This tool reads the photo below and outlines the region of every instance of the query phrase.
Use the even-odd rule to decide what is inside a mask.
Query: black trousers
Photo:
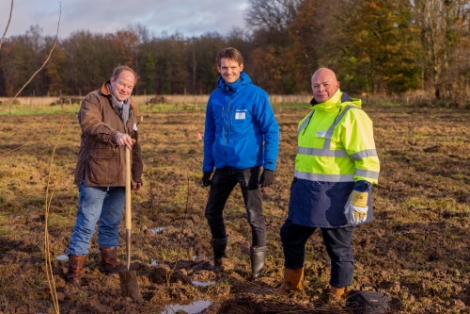
[[[340,288],[349,286],[352,284],[354,269],[354,257],[351,244],[354,227],[327,229],[321,228],[324,244],[331,261],[330,270],[331,270],[330,279],[330,285]],[[305,251],[305,245],[310,236],[314,233],[317,228],[293,224],[291,220],[286,220],[280,231],[280,235],[284,253],[285,261],[284,266],[289,269],[297,269],[304,267]]]
[[[255,167],[242,170],[222,169],[216,169],[212,178],[212,184],[210,188],[209,197],[205,212],[205,216],[211,230],[212,237],[216,239],[222,239],[227,237],[225,225],[223,217],[223,211],[227,200],[236,185],[240,184],[247,214],[247,218],[252,230],[252,246],[262,247],[266,245],[266,230],[265,219],[262,210],[262,199],[259,185],[260,167]]]

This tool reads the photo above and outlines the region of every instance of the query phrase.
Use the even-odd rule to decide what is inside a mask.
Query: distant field
[[[10,98],[0,97],[0,114],[14,114],[47,113],[73,112],[77,111],[83,96],[65,96],[61,97],[20,97],[16,98],[10,107]],[[159,107],[164,108],[181,109],[182,106],[187,106],[187,108],[199,109],[207,103],[209,95],[138,95],[132,97],[135,103],[144,110],[155,111],[159,111]],[[311,100],[311,95],[270,95],[270,101],[274,104],[307,103]]]
[[[298,121],[309,111],[308,101],[293,106],[288,103],[276,103],[274,107],[281,129],[281,143],[275,184],[263,191],[269,250],[266,276],[254,282],[249,281],[250,272],[249,259],[250,232],[238,187],[228,202],[225,213],[230,242],[230,256],[222,273],[214,274],[210,269],[212,254],[209,243],[210,233],[203,214],[208,190],[200,186],[202,153],[202,143],[196,134],[204,131],[204,110],[184,110],[184,104],[163,104],[160,111],[152,111],[150,106],[143,106],[144,120],[139,128],[144,160],[144,189],[133,195],[133,267],[136,271],[144,302],[138,304],[120,297],[119,278],[103,276],[98,270],[99,257],[95,237],[84,273],[84,284],[77,290],[64,284],[67,262],[55,258],[64,254],[74,222],[77,202],[77,191],[71,180],[79,144],[80,131],[75,113],[0,116],[0,308],[0,313],[53,313],[48,279],[44,269],[44,237],[46,193],[51,197],[48,224],[54,281],[61,313],[158,313],[168,304],[209,300],[213,304],[203,313],[341,313],[325,306],[331,312],[321,312],[318,308],[325,305],[329,274],[329,261],[319,234],[315,234],[308,242],[305,269],[305,291],[287,296],[270,295],[269,291],[282,283],[283,255],[279,240],[279,230],[287,214],[290,186],[296,149],[296,129]],[[374,190],[374,222],[357,228],[354,238],[356,268],[353,289],[364,283],[373,283],[390,296],[393,313],[407,314],[444,313],[465,313],[470,305],[470,239],[469,235],[470,221],[470,111],[433,108],[416,108],[405,106],[369,106],[365,108],[374,122],[376,144],[382,166],[379,184]],[[122,224],[119,252],[120,264],[125,265],[125,230]],[[208,286],[195,286],[194,282],[208,282]],[[173,106],[172,110],[164,111],[165,106]]]

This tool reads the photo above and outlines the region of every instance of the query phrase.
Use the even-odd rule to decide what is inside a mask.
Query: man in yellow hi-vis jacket
[[[292,183],[288,216],[280,231],[285,260],[284,267],[284,282],[277,292],[302,289],[302,282],[304,270],[305,243],[317,228],[321,229],[325,246],[331,261],[330,297],[343,297],[347,287],[352,284],[354,264],[351,240],[355,226],[372,221],[372,199],[371,186],[378,182],[380,166],[374,142],[372,122],[366,113],[361,108],[361,100],[352,98],[340,91],[339,84],[333,71],[322,67],[313,74],[311,84],[313,93],[312,110],[298,125],[298,147],[295,163],[295,175]]]

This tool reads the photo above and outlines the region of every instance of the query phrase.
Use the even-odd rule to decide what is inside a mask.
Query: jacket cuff
[[[266,162],[263,166],[264,169],[268,170],[275,171],[276,167],[276,164],[272,162]]]
[[[214,170],[214,169],[215,168],[211,167],[204,166],[203,169],[203,173],[207,173],[208,172],[212,173]]]
[[[365,191],[369,189],[371,185],[371,183],[365,180],[360,180],[356,181],[354,186],[354,190],[359,191]]]
[[[110,134],[109,138],[109,142],[113,144],[117,145],[117,135],[121,132],[116,131],[112,131]]]

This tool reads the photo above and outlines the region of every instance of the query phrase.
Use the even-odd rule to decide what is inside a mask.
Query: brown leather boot
[[[68,263],[67,282],[69,284],[71,284],[79,286],[80,284],[80,278],[83,267],[87,258],[87,255],[68,255],[69,259]]]
[[[112,248],[100,247],[101,261],[99,268],[100,272],[101,272],[106,275],[118,273],[117,253],[117,249],[116,247]]]
[[[304,273],[304,269],[302,266],[302,268],[294,270],[288,269],[289,268],[284,268],[284,281],[282,285],[274,290],[274,293],[283,294],[281,293],[286,293],[290,291],[298,291],[303,289],[302,280],[303,282]]]

